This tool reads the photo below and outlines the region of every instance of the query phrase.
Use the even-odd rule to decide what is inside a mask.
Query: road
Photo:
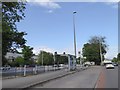
[[[106,69],[104,66],[103,69],[100,75],[99,76],[99,80],[97,82],[96,88],[118,88],[118,67],[115,67],[115,69]]]
[[[106,80],[105,84],[105,88],[118,88],[118,67],[115,67],[115,69],[109,69],[111,70],[105,69],[105,80],[106,78],[105,82]]]
[[[78,72],[74,74],[69,75],[59,79],[57,79],[53,81],[51,81],[42,85],[38,85],[34,87],[31,88],[94,88],[94,86],[96,82],[101,71],[101,67],[99,66],[94,66],[96,67],[92,67],[83,71]]]
[[[115,67],[115,69],[106,69],[105,67],[95,66],[97,67],[93,67],[84,71],[78,72],[74,74],[61,78],[45,83],[41,85],[38,85],[31,88],[118,88],[118,67]]]

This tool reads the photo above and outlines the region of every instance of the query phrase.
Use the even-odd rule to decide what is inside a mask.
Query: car
[[[114,66],[118,66],[118,64],[116,63],[114,63]]]
[[[106,69],[114,69],[114,65],[112,64],[106,64]]]
[[[0,68],[2,70],[10,70],[12,68],[8,65],[6,65]]]
[[[55,64],[54,66],[53,64],[53,67],[57,67],[59,66]]]

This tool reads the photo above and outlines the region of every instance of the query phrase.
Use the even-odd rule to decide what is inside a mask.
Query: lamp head
[[[78,13],[75,11],[73,11],[73,14]]]

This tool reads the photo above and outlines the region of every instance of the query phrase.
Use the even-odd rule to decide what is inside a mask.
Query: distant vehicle
[[[112,64],[112,61],[110,60],[105,60],[101,63],[104,63],[102,64],[106,66],[108,64]]]
[[[63,64],[59,64],[60,67],[63,67],[65,65]]]
[[[117,63],[113,63],[114,66],[118,66],[118,64]]]
[[[59,68],[61,69],[64,68],[64,64],[59,64]]]
[[[91,66],[91,62],[85,62],[84,65],[86,67]]]
[[[57,67],[59,66],[55,64],[54,66],[53,64],[53,67]]]
[[[114,65],[112,64],[106,64],[105,68],[106,66],[106,69],[114,69]]]
[[[95,65],[95,62],[91,62],[90,61],[91,65]]]

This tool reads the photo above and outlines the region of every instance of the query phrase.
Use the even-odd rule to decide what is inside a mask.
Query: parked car
[[[91,64],[91,62],[88,62],[88,61],[84,63],[84,66],[90,66]]]
[[[106,66],[106,69],[114,69],[114,65],[112,64],[106,64],[105,68]]]
[[[3,70],[10,70],[11,67],[9,66],[5,67],[1,67],[0,69]]]
[[[55,64],[54,66],[53,64],[53,67],[57,67],[59,66]]]

